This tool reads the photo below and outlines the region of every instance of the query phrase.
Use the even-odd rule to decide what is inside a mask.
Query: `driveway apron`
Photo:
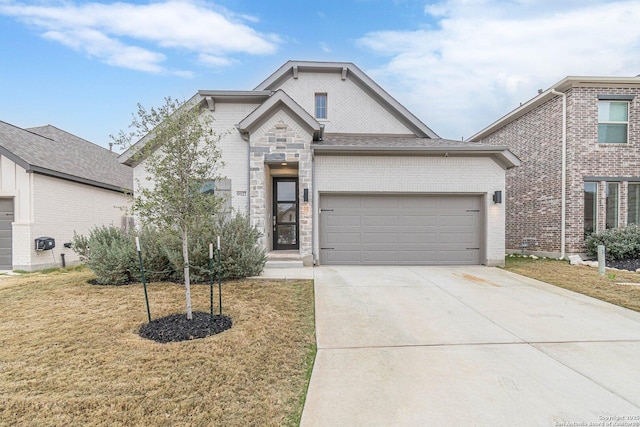
[[[622,308],[496,268],[482,267],[372,267],[315,267],[316,327],[318,350],[301,422],[301,426],[517,426],[620,425],[640,427],[640,313]]]

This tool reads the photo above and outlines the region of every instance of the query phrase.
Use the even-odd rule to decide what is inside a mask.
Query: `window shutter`
[[[224,179],[220,179],[215,181],[215,194],[223,198],[224,200],[223,209],[222,209],[224,213],[230,213],[232,204],[231,203],[231,179]]]

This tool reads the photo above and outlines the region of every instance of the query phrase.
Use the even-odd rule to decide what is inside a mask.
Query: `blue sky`
[[[356,64],[443,138],[456,139],[469,136],[567,75],[634,76],[640,74],[640,1],[564,0],[451,0],[433,1],[399,0],[252,1],[244,0],[194,1],[190,0],[108,2],[0,0],[0,120],[22,127],[50,124],[106,147],[110,135],[126,129],[138,102],[147,107],[160,105],[166,96],[188,99],[199,89],[252,89],[287,60],[348,61]]]

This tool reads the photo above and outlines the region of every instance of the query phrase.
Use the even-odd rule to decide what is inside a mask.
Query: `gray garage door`
[[[5,199],[0,199],[0,270],[8,270],[12,269],[12,224],[14,217],[13,199]]]
[[[482,228],[482,198],[477,196],[411,195],[320,195],[320,262],[325,265],[336,264],[354,265],[358,264],[385,265],[457,265],[480,264]]]

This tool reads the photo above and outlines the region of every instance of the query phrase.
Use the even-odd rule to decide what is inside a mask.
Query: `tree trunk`
[[[187,319],[192,321],[192,309],[190,289],[189,263],[188,246],[188,232],[185,226],[182,231],[182,243],[184,266],[184,277],[185,283],[186,301]]]

